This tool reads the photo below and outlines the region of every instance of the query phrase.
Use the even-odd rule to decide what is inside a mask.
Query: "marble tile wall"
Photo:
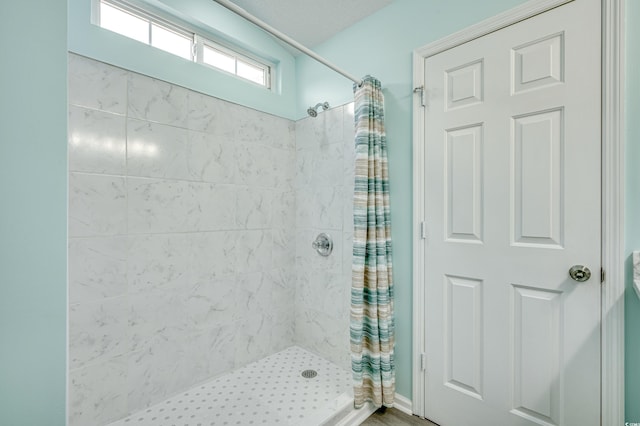
[[[294,343],[295,245],[302,237],[291,224],[306,218],[304,244],[315,227],[341,228],[341,214],[334,213],[333,199],[342,195],[330,185],[319,188],[321,198],[332,208],[325,213],[311,208],[296,216],[295,203],[309,200],[296,180],[295,123],[71,54],[69,58],[69,421],[71,426],[106,424],[175,394],[205,380],[288,347]],[[299,263],[317,261],[307,253],[299,252]],[[312,161],[328,161],[332,153],[321,151],[326,156]],[[339,247],[332,261],[342,256]],[[309,281],[318,277],[303,275]]]
[[[326,358],[349,370],[350,366],[349,349],[349,320],[353,223],[354,141],[355,136],[353,102],[318,114],[316,118],[306,118],[296,122],[296,165],[295,186],[296,208],[296,249],[295,268],[296,282],[295,305],[295,340],[297,344]],[[317,234],[322,232],[329,234],[335,243],[333,253],[328,257],[319,256],[311,246]]]

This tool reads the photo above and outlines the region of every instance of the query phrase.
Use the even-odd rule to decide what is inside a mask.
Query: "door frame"
[[[624,0],[601,0],[602,41],[601,47],[602,67],[602,109],[601,113],[602,121],[602,189],[602,243],[601,252],[603,269],[606,273],[601,289],[601,425],[624,425],[624,172]],[[424,83],[424,59],[572,1],[590,1],[586,0],[531,0],[526,3],[415,50],[413,54],[413,81],[416,95],[413,100],[413,313],[412,411],[415,415],[425,417],[425,390],[424,357],[425,349],[424,264],[425,244],[423,224],[425,220],[424,213],[424,148],[425,144],[424,125],[424,114],[421,114]]]

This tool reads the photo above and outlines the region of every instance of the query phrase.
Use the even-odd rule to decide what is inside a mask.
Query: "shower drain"
[[[302,377],[310,379],[311,378],[313,378],[317,376],[317,371],[309,369],[310,370],[305,370],[301,373]]]

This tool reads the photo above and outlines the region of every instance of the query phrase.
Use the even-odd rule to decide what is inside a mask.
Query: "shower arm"
[[[322,107],[324,111],[328,110],[330,106],[328,102],[320,102],[314,106],[310,106],[307,110],[308,115],[312,117],[317,117],[319,108]]]
[[[329,108],[330,107],[328,102],[321,102],[317,104],[313,107],[311,108],[317,111],[318,111],[319,107],[322,107],[324,111],[328,110]]]

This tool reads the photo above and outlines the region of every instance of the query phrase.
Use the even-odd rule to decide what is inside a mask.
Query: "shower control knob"
[[[328,256],[331,254],[333,247],[333,243],[331,237],[325,233],[320,233],[312,243],[312,247],[322,256]]]

